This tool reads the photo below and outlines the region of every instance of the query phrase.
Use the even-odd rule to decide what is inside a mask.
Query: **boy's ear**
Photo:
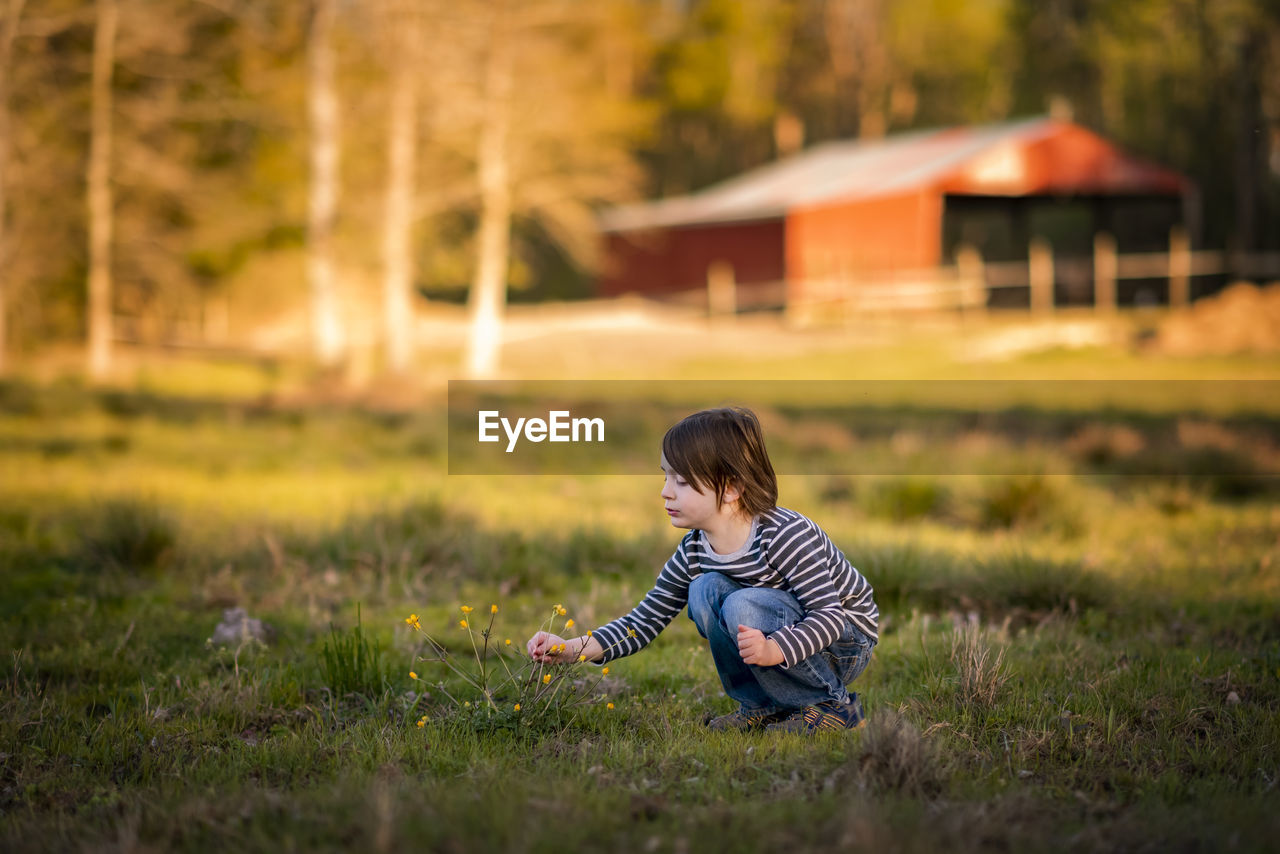
[[[741,492],[736,482],[730,481],[725,487],[722,499],[722,503],[733,503],[741,498]]]

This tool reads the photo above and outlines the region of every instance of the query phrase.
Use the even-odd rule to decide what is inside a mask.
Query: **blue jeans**
[[[843,633],[832,645],[790,667],[748,665],[742,661],[737,644],[737,628],[739,624],[758,629],[766,635],[802,621],[804,612],[796,598],[788,592],[769,588],[745,586],[720,573],[699,574],[690,584],[688,596],[689,615],[703,637],[709,641],[714,662],[726,693],[746,709],[793,709],[828,701],[846,702],[849,697],[846,687],[868,666],[875,643],[846,619]]]

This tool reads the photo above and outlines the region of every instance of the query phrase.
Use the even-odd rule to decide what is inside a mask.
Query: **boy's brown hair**
[[[701,492],[709,488],[716,496],[717,508],[721,506],[726,490],[732,483],[740,492],[739,511],[749,518],[776,506],[777,494],[776,476],[768,455],[759,421],[751,410],[741,407],[728,407],[700,411],[686,417],[669,429],[662,440],[662,450],[668,465]]]

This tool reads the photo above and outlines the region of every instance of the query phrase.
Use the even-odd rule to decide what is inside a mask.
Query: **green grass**
[[[323,637],[320,653],[320,659],[325,685],[336,697],[359,696],[366,698],[376,697],[384,692],[387,686],[387,676],[381,644],[364,631],[358,606],[356,624],[349,629],[341,629],[331,624],[328,636]]]
[[[706,733],[700,721],[730,708],[694,626],[682,616],[643,654],[615,662],[601,685],[615,709],[596,703],[549,726],[479,726],[435,686],[466,692],[434,663],[403,618],[410,613],[454,652],[470,651],[457,607],[500,603],[495,631],[521,645],[557,601],[585,628],[617,616],[639,599],[679,537],[656,512],[659,477],[445,477],[442,412],[390,414],[334,406],[278,407],[239,398],[184,399],[149,390],[0,385],[0,752],[0,846],[7,850],[157,849],[690,850],[869,849],[1268,850],[1280,828],[1280,519],[1270,478],[1245,491],[1230,486],[1268,466],[1272,419],[1198,416],[1190,434],[1176,415],[1119,417],[1155,454],[1187,454],[1179,438],[1235,436],[1226,446],[1253,467],[1243,472],[1211,462],[1136,478],[1122,468],[1133,437],[1096,431],[1072,444],[1056,410],[1030,414],[1000,434],[1016,452],[1065,462],[1073,476],[783,477],[782,503],[815,517],[874,584],[884,617],[874,662],[856,685],[872,718],[864,732],[810,740]],[[270,625],[268,644],[224,648],[206,643],[224,610],[236,605]],[[949,437],[954,414],[925,408],[914,413],[938,461],[973,452],[975,440]],[[780,443],[821,450],[824,433],[778,437]],[[892,453],[868,442],[857,453]]]

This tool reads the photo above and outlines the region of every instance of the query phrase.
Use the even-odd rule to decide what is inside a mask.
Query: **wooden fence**
[[[783,306],[788,316],[800,321],[849,318],[871,314],[932,311],[982,312],[1012,304],[1041,317],[1050,314],[1063,303],[1059,295],[1065,290],[1074,294],[1070,304],[1092,306],[1099,314],[1114,313],[1119,307],[1120,282],[1139,280],[1165,283],[1164,302],[1177,309],[1193,301],[1192,280],[1198,277],[1222,277],[1260,282],[1280,280],[1280,252],[1244,254],[1192,249],[1184,231],[1175,228],[1166,251],[1118,254],[1113,236],[1101,233],[1094,237],[1092,256],[1056,258],[1048,242],[1037,238],[1029,246],[1026,260],[987,263],[976,249],[961,246],[952,265],[865,275],[846,273],[790,282],[736,284],[732,266],[722,261],[709,266],[705,302],[711,316],[726,317],[747,308]],[[1153,301],[1160,302],[1158,291],[1149,294]]]

